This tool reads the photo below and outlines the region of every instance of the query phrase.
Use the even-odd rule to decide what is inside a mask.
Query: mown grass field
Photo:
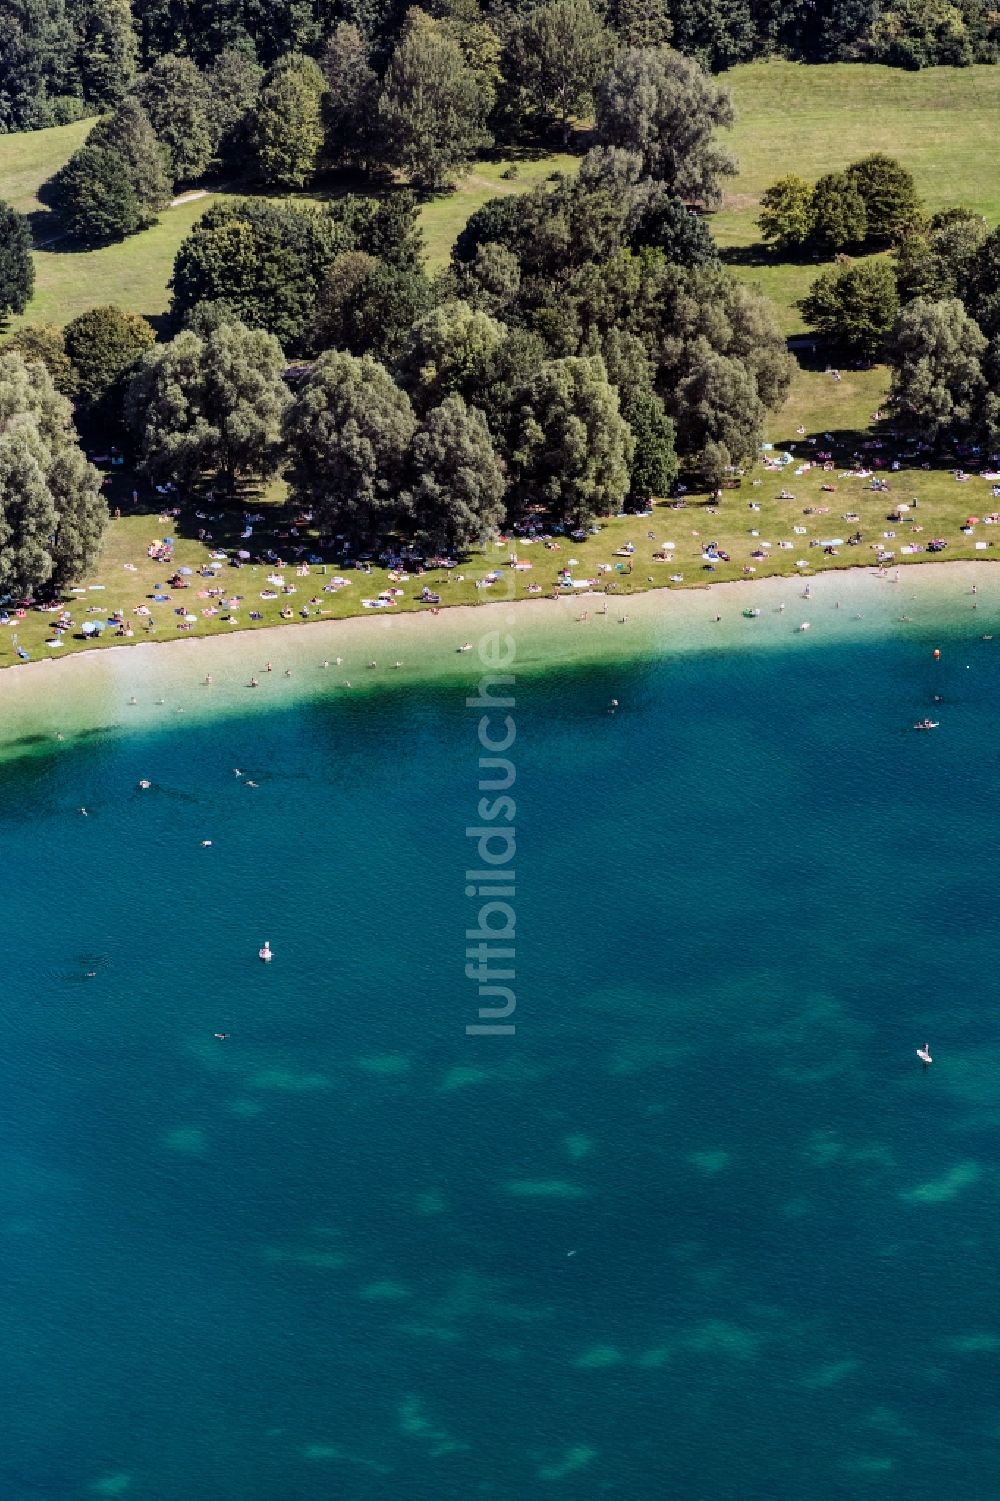
[[[782,450],[794,445],[796,462],[780,474],[758,469],[713,508],[705,495],[690,495],[679,509],[660,503],[650,517],[612,517],[581,544],[560,536],[519,550],[532,567],[517,576],[517,595],[554,591],[560,566],[569,565],[576,580],[595,579],[616,598],[653,585],[700,586],[713,581],[870,564],[877,542],[897,550],[899,564],[928,561],[927,552],[901,556],[898,547],[945,537],[945,558],[995,558],[1000,527],[979,525],[970,537],[960,530],[969,513],[981,517],[1000,504],[983,478],[959,484],[948,470],[925,470],[910,463],[888,474],[890,493],[873,492],[867,479],[844,477],[855,455],[892,462],[894,447],[863,448],[889,383],[885,369],[844,371],[840,383],[818,370],[800,369],[784,409],[772,419],[768,436]],[[910,167],[929,208],[961,203],[1000,219],[1000,169],[991,145],[1000,103],[1000,67],[907,73],[877,68],[819,67],[767,62],[737,69],[729,77],[741,118],[730,143],[742,163],[725,208],[713,218],[713,229],[735,272],[773,296],[789,334],[802,327],[794,303],[818,271],[817,263],[784,265],[763,252],[754,223],[757,199],[769,182],[792,170],[810,179],[875,149],[890,151]],[[337,566],[332,558],[305,577],[297,576],[280,485],[244,505],[267,504],[268,520],[255,528],[253,549],[273,546],[289,565],[282,571],[296,594],[264,602],[267,567],[224,568],[218,581],[237,596],[237,627],[226,623],[230,610],[204,616],[214,602],[196,597],[209,583],[193,575],[190,588],[157,605],[148,598],[172,571],[146,558],[148,542],[167,533],[177,537],[174,565],[199,568],[210,549],[196,538],[203,506],[188,500],[180,518],[160,521],[157,498],[132,475],[117,473],[109,494],[125,514],[111,524],[101,566],[72,602],[77,629],[60,649],[46,647],[52,619],[32,611],[15,626],[21,643],[35,658],[82,649],[79,628],[92,612],[122,608],[144,640],[136,605],[150,604],[160,640],[179,636],[177,609],[187,608],[196,616],[192,634],[218,634],[251,627],[250,611],[259,612],[261,625],[281,623],[281,607],[332,617],[362,612],[360,602],[391,586],[386,571],[349,572],[350,586],[333,595],[323,590]],[[121,245],[76,255],[53,247],[38,254],[38,291],[26,317],[61,322],[97,302],[109,300],[152,317],[167,307],[166,285],[177,246],[206,205],[202,199],[168,210],[157,227]],[[515,178],[504,178],[510,158],[479,163],[455,192],[426,204],[422,216],[430,266],[442,265],[467,215],[496,192],[525,190],[558,168],[572,169],[574,157],[517,159]],[[38,209],[37,186],[75,150],[87,127],[73,126],[29,136],[0,136],[0,193],[28,212]],[[442,604],[487,601],[492,592],[475,586],[492,569],[505,567],[510,549],[506,547],[407,583],[398,609],[413,609],[424,582],[442,594]],[[241,527],[241,506],[208,523],[215,545],[233,546]],[[835,452],[836,469],[793,475],[799,460],[826,448]],[[894,527],[885,518],[896,502],[917,495],[920,504],[909,521]],[[860,531],[864,542],[829,555],[813,543]],[[707,569],[701,549],[711,540],[731,556]],[[0,666],[15,661],[9,630],[0,633]],[[653,560],[664,539],[675,543],[673,564]],[[596,602],[576,590],[582,611]],[[626,558],[619,553],[628,541],[636,550]],[[795,500],[778,499],[783,487]],[[109,629],[101,645],[116,641]]]
[[[732,89],[738,117],[734,130],[723,135],[740,165],[739,175],[727,184],[727,204],[712,220],[712,234],[731,258],[732,269],[778,303],[786,333],[792,335],[805,329],[796,304],[823,266],[819,261],[782,262],[761,244],[755,221],[761,193],[779,177],[794,172],[810,182],[876,150],[898,158],[912,172],[929,212],[959,203],[985,215],[992,225],[1000,221],[1000,167],[997,162],[996,135],[1000,111],[1000,67],[940,68],[913,73],[872,65],[807,65],[775,60],[736,67],[724,79]]]

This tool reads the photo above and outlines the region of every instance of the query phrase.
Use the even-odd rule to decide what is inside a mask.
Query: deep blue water
[[[1000,1497],[997,1150],[1000,1098],[995,922],[1000,863],[995,806],[1000,645],[976,641],[932,662],[926,642],[680,658],[522,680],[516,687],[516,1036],[467,1037],[477,1000],[465,973],[467,825],[477,822],[477,719],[453,685],[59,746],[0,768],[5,960],[0,996],[0,1497],[7,1501],[122,1495],[130,1501],[438,1501],[443,1498],[801,1501]],[[906,727],[930,710],[942,728],[923,736]],[[924,1073],[913,1050],[928,1039],[937,1061]],[[255,957],[266,936],[277,954],[269,967]]]

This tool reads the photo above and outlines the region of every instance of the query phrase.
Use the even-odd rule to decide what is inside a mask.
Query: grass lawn
[[[811,181],[876,150],[896,157],[911,171],[929,211],[960,203],[986,215],[991,224],[1000,220],[1000,172],[994,167],[996,122],[1000,114],[1000,69],[989,66],[930,69],[915,73],[873,65],[840,64],[813,66],[776,60],[739,66],[724,76],[732,90],[738,117],[734,131],[724,133],[726,144],[739,161],[740,173],[729,182],[725,208],[712,218],[712,232],[736,272],[777,302],[788,335],[805,330],[796,305],[824,264],[818,261],[781,262],[762,246],[755,222],[761,193],[780,176],[793,172]]]
[[[81,147],[94,123],[92,118],[65,126],[53,127],[44,130],[0,135],[0,196],[21,213],[32,214],[41,208],[37,195],[39,187]]]
[[[454,193],[440,196],[427,203],[421,211],[421,224],[426,241],[428,265],[433,271],[447,263],[453,243],[471,214],[488,200],[499,195],[528,191],[555,171],[574,172],[580,157],[564,153],[545,155],[515,153],[475,164],[475,169],[460,181]],[[513,166],[517,176],[506,180],[502,174]]]
[[[178,247],[208,206],[222,195],[216,193],[164,210],[156,225],[126,240],[87,251],[75,251],[57,246],[35,252],[36,284],[34,296],[23,318],[12,320],[12,328],[27,322],[65,323],[96,304],[110,302],[154,320],[168,309],[170,297],[167,287]]]
[[[894,446],[864,430],[885,387],[879,371],[846,372],[840,383],[807,371],[772,427],[776,451],[795,449],[794,461],[778,472],[760,468],[716,503],[704,494],[690,494],[680,503],[658,503],[650,515],[605,518],[598,533],[579,542],[563,535],[517,547],[518,557],[532,566],[516,576],[517,598],[556,591],[562,566],[578,581],[591,579],[610,593],[609,611],[626,595],[655,586],[700,587],[710,582],[787,574],[793,600],[794,579],[815,570],[873,564],[876,542],[896,551],[899,564],[926,562],[930,554],[901,555],[898,548],[943,537],[948,543],[945,559],[997,558],[1000,526],[978,525],[970,537],[960,530],[969,513],[981,518],[1000,506],[988,482],[978,477],[960,484],[948,469],[889,468]],[[34,609],[0,634],[0,668],[16,662],[12,634],[35,660],[87,648],[80,627],[121,608],[137,640],[147,639],[135,606],[148,605],[156,622],[155,641],[281,624],[283,607],[296,623],[304,606],[313,620],[365,613],[360,601],[398,584],[405,593],[393,610],[421,610],[415,599],[425,583],[441,595],[442,604],[489,602],[492,590],[475,586],[493,571],[508,572],[511,543],[473,555],[451,571],[439,569],[399,582],[376,566],[371,573],[341,568],[333,554],[300,577],[295,549],[315,551],[315,541],[289,531],[294,521],[278,486],[228,507],[188,500],[177,518],[160,512],[157,499],[128,473],[117,473],[110,492],[111,504],[122,503],[123,518],[111,522],[100,568],[69,598],[75,626],[58,649],[47,647],[53,617]],[[262,600],[272,568],[264,564],[222,565],[217,581],[190,575],[190,587],[180,592],[162,587],[175,567],[202,568],[212,552],[240,546],[257,553],[273,547],[285,564],[278,572],[295,593]],[[846,475],[856,455],[888,479],[889,494],[872,491],[870,478]],[[176,538],[173,565],[154,563],[147,556],[148,543],[168,535]],[[820,404],[830,416],[829,439],[820,431],[796,432]],[[897,501],[917,495],[920,504],[905,524],[886,519]],[[831,473],[818,466],[796,475],[799,462],[832,450],[838,463]],[[244,509],[265,512],[250,540],[239,541]],[[701,550],[712,541],[730,558],[707,567]],[[198,593],[223,586],[227,603],[209,617],[215,601]],[[583,590],[563,589],[592,612],[598,603]],[[672,563],[653,558],[665,540],[675,543]],[[350,583],[334,594],[324,588],[340,572]],[[836,537],[844,542],[832,557],[817,544]],[[108,628],[96,650],[123,643]],[[179,609],[196,616],[190,630],[180,628]],[[862,544],[846,546],[847,538],[860,529]],[[133,485],[140,489],[138,506],[130,505]],[[209,528],[211,540],[198,540],[198,528]],[[156,603],[153,593],[170,596]]]

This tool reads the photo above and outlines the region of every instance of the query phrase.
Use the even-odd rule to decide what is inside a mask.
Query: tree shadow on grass
[[[719,257],[722,263],[733,267],[778,269],[784,266],[814,268],[818,271],[828,262],[828,257],[806,251],[799,255],[777,252],[762,241],[751,244],[719,247]]]

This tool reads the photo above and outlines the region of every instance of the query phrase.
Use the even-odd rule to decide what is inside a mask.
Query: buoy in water
[[[264,944],[259,950],[259,958],[265,962],[269,962],[273,956],[273,952],[270,947],[269,943],[266,939]]]

